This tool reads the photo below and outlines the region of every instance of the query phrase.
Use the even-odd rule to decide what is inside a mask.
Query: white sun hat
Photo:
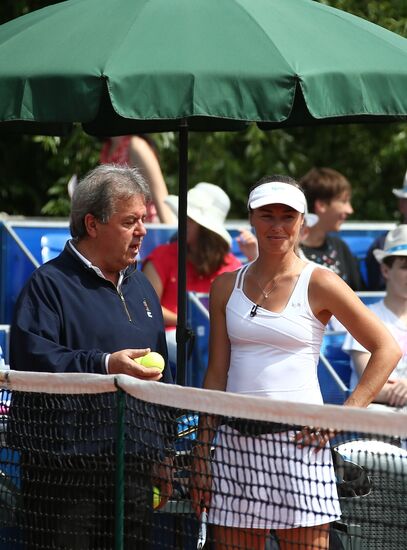
[[[219,187],[213,184],[205,182],[201,182],[187,192],[187,216],[200,225],[222,237],[230,246],[232,241],[231,237],[224,225],[231,204],[228,195]],[[178,197],[174,195],[169,195],[165,200],[166,204],[170,207],[173,213],[178,217]]]
[[[374,249],[373,253],[377,261],[380,263],[387,257],[392,256],[407,256],[407,224],[401,224],[389,232],[386,237],[384,245],[384,249]]]
[[[399,198],[406,199],[407,197],[407,171],[406,171],[403,182],[403,186],[402,188],[394,189],[392,191],[395,196]]]
[[[248,207],[251,209],[256,209],[269,204],[284,204],[294,209],[303,214],[306,212],[307,206],[305,195],[301,190],[293,185],[281,182],[273,182],[271,181],[258,186],[251,191],[248,201]]]

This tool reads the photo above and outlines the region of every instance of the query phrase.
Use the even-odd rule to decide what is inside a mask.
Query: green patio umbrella
[[[183,383],[185,363],[185,274],[187,163],[188,130],[236,130],[254,121],[264,129],[309,124],[396,120],[407,116],[407,40],[369,22],[311,0],[69,0],[31,13],[0,26],[0,132],[23,132],[41,134],[62,134],[75,122],[80,122],[86,132],[96,135],[111,135],[172,130],[180,133],[179,246],[178,381]]]

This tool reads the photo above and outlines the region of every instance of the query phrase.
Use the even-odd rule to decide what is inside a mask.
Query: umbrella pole
[[[176,341],[177,341],[177,357],[176,380],[177,384],[182,385],[186,385],[186,344],[187,340],[186,321],[186,265],[187,243],[186,237],[187,217],[188,166],[188,124],[186,119],[182,119],[179,129],[179,184],[178,207],[178,293]]]

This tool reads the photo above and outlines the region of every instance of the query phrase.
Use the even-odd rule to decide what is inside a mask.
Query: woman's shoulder
[[[316,264],[317,263],[309,262],[312,266],[312,270],[310,282],[314,285],[317,285],[322,287],[327,286],[335,285],[339,283],[341,284],[345,284],[339,275],[338,275],[328,268],[328,267]]]
[[[358,300],[354,292],[348,284],[338,275],[329,269],[321,266],[315,266],[310,277],[309,288],[309,296],[310,302],[321,309],[326,309],[330,311],[334,305],[355,303]]]

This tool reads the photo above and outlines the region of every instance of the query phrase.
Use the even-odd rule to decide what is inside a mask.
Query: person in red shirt
[[[187,223],[187,291],[209,293],[211,283],[220,273],[233,271],[241,266],[240,260],[233,255],[230,249],[231,245],[231,237],[224,225],[225,220],[230,208],[230,200],[226,193],[218,186],[204,182],[200,182],[188,192]],[[175,350],[175,331],[177,320],[178,242],[173,242],[156,247],[145,259],[143,263],[143,271],[156,291],[161,303],[167,334],[167,340],[170,355],[171,349]],[[249,231],[244,231],[238,240],[242,252],[251,260],[257,253],[257,242],[253,234]],[[173,212],[177,215],[177,197],[170,195],[166,200]]]

